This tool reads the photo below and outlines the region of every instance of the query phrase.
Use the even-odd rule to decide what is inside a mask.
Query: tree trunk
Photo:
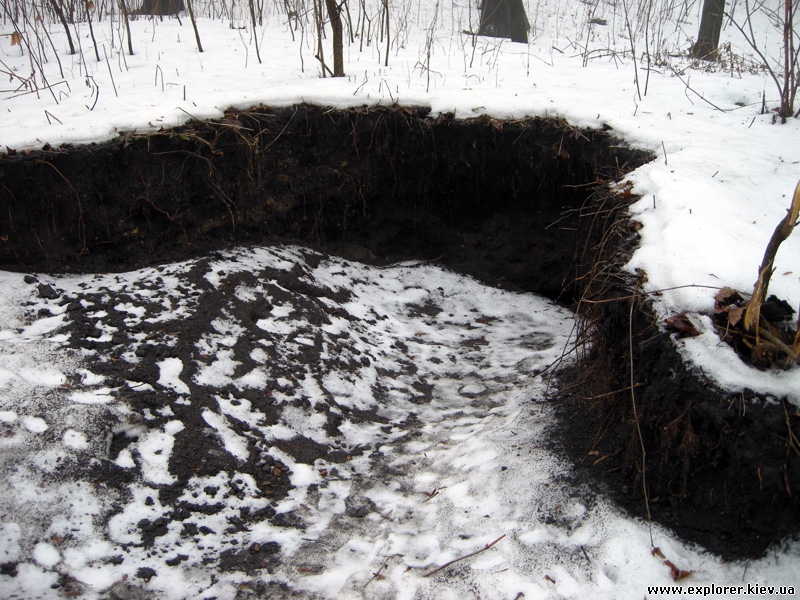
[[[725,5],[725,0],[704,0],[700,26],[697,40],[691,51],[692,58],[712,61],[716,61],[718,47],[724,15]]]
[[[326,0],[326,6],[331,25],[333,46],[333,58],[334,62],[333,77],[344,77],[343,60],[343,29],[340,8],[337,4],[336,0]]]
[[[481,9],[481,18],[479,30],[479,35],[504,38],[509,38],[514,42],[527,43],[530,25],[523,5],[522,0],[484,0]]]
[[[784,0],[783,39],[784,66],[783,79],[783,87],[781,91],[781,103],[779,114],[782,124],[794,114],[794,102],[798,88],[797,75],[797,52],[795,47],[794,12],[796,7],[791,0]]]
[[[191,0],[186,0],[191,21],[195,35],[198,50],[201,54],[203,52],[203,48],[201,42],[194,15]],[[182,2],[182,0],[179,1]]]
[[[185,8],[183,0],[144,0],[141,6],[136,12],[146,15],[158,15],[162,16],[167,15],[173,15],[185,10]]]
[[[63,26],[65,30],[69,45],[70,49],[70,55],[76,54],[74,45],[66,18],[63,11],[59,5],[55,0],[50,0],[52,7],[56,13]]]

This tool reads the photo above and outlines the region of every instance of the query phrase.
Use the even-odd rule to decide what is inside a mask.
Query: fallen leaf
[[[683,311],[665,320],[668,329],[677,332],[678,338],[691,337],[695,337],[700,335],[700,333],[688,317],[685,311]]]
[[[736,326],[742,319],[746,311],[746,307],[737,307],[731,308],[728,312],[728,323],[732,326]]]
[[[729,287],[725,287],[718,292],[715,297],[715,303],[717,307],[735,304],[743,301],[743,299],[739,292]]]
[[[694,572],[680,569],[669,560],[664,560],[664,564],[670,568],[672,577],[674,581],[678,581],[690,576]]]

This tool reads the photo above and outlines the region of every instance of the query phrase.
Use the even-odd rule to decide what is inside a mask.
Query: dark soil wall
[[[581,235],[591,272],[582,290],[579,320],[586,345],[580,367],[561,375],[565,386],[557,406],[560,419],[552,444],[571,458],[577,478],[590,480],[634,514],[660,522],[682,536],[728,559],[754,558],[800,532],[800,449],[790,436],[800,437],[800,410],[781,398],[767,398],[751,391],[730,395],[711,386],[704,375],[685,366],[672,337],[652,314],[651,299],[640,290],[643,274],[628,274],[621,269],[639,236],[625,209],[629,199],[598,196],[583,212]]]
[[[433,259],[483,278],[557,297],[568,275],[576,231],[576,213],[561,213],[580,206],[589,194],[590,185],[640,165],[648,158],[619,144],[606,132],[577,130],[558,120],[538,119],[503,123],[486,118],[463,121],[444,116],[430,118],[425,110],[395,107],[333,111],[307,105],[284,109],[259,108],[244,112],[230,112],[218,123],[193,123],[175,130],[139,136],[129,135],[105,144],[5,156],[0,159],[0,268],[51,271],[102,271],[126,269],[187,256],[233,243],[261,243],[278,238],[321,244],[355,258],[377,261],[412,257]]]

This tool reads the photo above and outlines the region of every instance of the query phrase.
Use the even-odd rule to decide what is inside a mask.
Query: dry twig
[[[457,562],[474,556],[487,550],[503,539],[507,535],[504,534],[492,542],[483,547],[483,548],[471,553],[457,558],[452,560],[437,568],[424,574],[423,577],[428,577],[433,575],[443,570],[448,567]]]

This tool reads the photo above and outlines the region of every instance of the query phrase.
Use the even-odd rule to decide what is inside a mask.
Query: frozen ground
[[[571,328],[569,314],[534,297],[500,292],[428,266],[376,270],[288,248],[246,250],[155,270],[110,276],[66,277],[1,275],[0,458],[5,475],[0,486],[0,595],[5,597],[216,598],[277,597],[291,589],[306,597],[533,598],[642,598],[650,585],[672,584],[671,570],[652,550],[648,528],[565,483],[566,468],[542,447],[549,414],[540,372],[560,354]],[[118,21],[94,23],[101,59],[96,61],[86,23],[77,26],[81,54],[69,57],[60,27],[47,25],[60,65],[38,20],[22,26],[34,49],[12,45],[9,18],[0,23],[0,69],[9,82],[0,91],[0,147],[16,149],[107,139],[127,131],[175,126],[191,117],[218,118],[227,106],[285,105],[303,101],[338,107],[399,102],[467,116],[561,116],[578,126],[609,126],[628,143],[656,152],[660,158],[631,174],[643,237],[629,267],[645,269],[662,316],[688,309],[703,335],[681,343],[686,357],[729,390],[746,386],[800,402],[798,368],[778,375],[746,367],[714,336],[709,319],[716,287],[752,288],[766,241],[785,210],[800,173],[798,121],[779,126],[759,109],[777,104],[773,84],[730,25],[722,34],[734,54],[723,70],[696,69],[683,59],[697,28],[699,1],[668,13],[650,33],[651,66],[642,58],[644,27],[637,27],[637,61],[633,63],[620,3],[529,2],[532,42],[524,45],[462,34],[476,27],[476,8],[466,3],[391,3],[392,47],[386,68],[379,43],[347,45],[344,80],[320,79],[310,24],[292,37],[277,9],[269,6],[260,35],[260,65],[246,17],[198,20],[205,52],[198,54],[188,20],[132,21],[134,56],[123,55]],[[677,567],[694,572],[679,585],[797,585],[798,546],[778,547],[759,561],[726,564],[653,528],[654,543]],[[796,306],[800,297],[799,238],[793,237],[779,251],[771,291]],[[492,548],[427,577],[435,567],[483,548],[504,535]],[[775,45],[773,31],[761,21],[758,37]],[[199,449],[184,442],[195,431],[204,433]]]
[[[544,431],[551,416],[542,372],[560,356],[573,326],[569,312],[534,296],[500,291],[431,266],[412,264],[376,269],[290,247],[243,249],[204,259],[126,274],[66,277],[3,275],[2,370],[3,399],[0,563],[7,565],[0,587],[2,598],[56,598],[80,593],[84,598],[246,598],[251,597],[396,598],[579,598],[642,597],[648,585],[672,585],[671,569],[652,553],[647,525],[622,516],[608,501],[575,488],[567,478],[569,468],[546,450]],[[793,546],[752,563],[728,564],[680,543],[656,526],[652,535],[665,556],[681,569],[692,570],[691,585],[751,582],[793,585],[798,551]],[[491,549],[428,576],[436,567],[482,548],[503,536]]]

